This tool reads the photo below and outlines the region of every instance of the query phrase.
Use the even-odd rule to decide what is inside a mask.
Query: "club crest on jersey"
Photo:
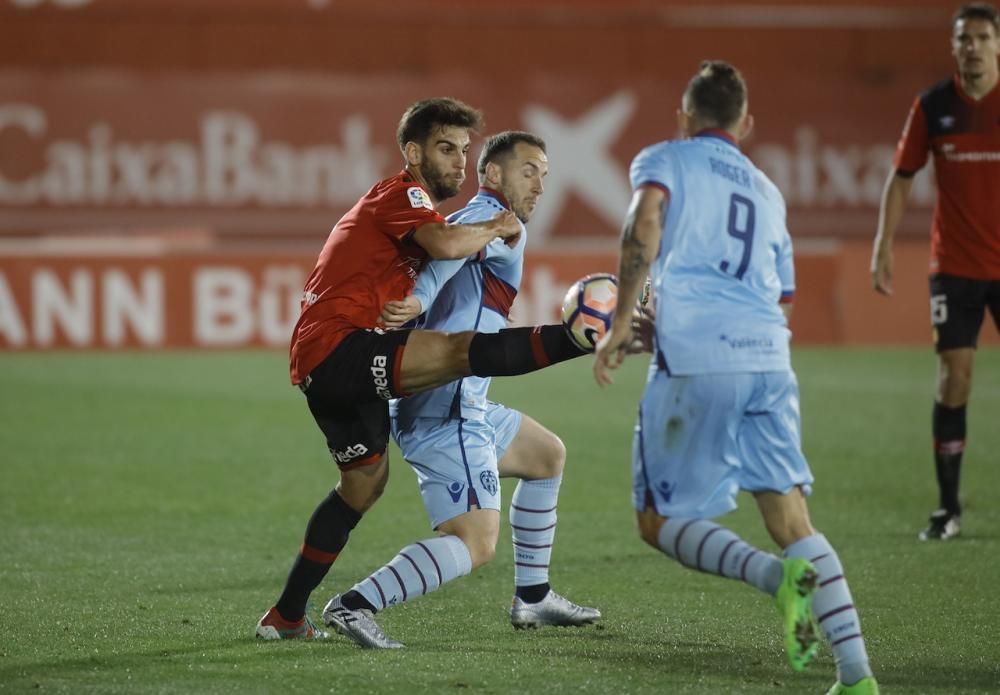
[[[485,490],[492,496],[497,495],[498,485],[498,481],[496,475],[491,471],[482,471],[479,476],[480,482]]]
[[[939,119],[941,127],[945,129],[950,129],[955,123],[955,117],[950,115],[945,115]]]
[[[420,208],[422,207],[433,210],[433,204],[428,195],[421,187],[411,187],[407,189],[407,194],[412,208]]]

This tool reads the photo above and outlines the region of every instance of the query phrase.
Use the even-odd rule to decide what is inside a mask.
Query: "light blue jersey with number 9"
[[[790,369],[789,346],[790,332],[779,302],[790,301],[794,293],[794,273],[791,240],[787,230],[785,201],[776,186],[726,137],[711,132],[684,140],[662,142],[643,149],[632,162],[630,174],[633,191],[646,186],[658,186],[670,195],[660,248],[651,272],[656,312],[657,361],[671,375],[780,371]]]

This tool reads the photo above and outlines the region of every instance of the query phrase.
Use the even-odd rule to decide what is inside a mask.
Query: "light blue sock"
[[[805,558],[814,564],[818,573],[818,583],[813,599],[813,609],[822,630],[832,647],[837,668],[838,680],[845,685],[851,685],[872,674],[859,619],[840,560],[836,552],[823,535],[817,534],[799,540],[787,547],[784,552],[786,557]]]
[[[352,590],[357,591],[377,610],[430,593],[449,581],[470,574],[472,566],[471,556],[463,541],[456,536],[449,535],[421,541],[404,548],[388,563],[354,586]]]
[[[700,571],[743,581],[772,596],[776,593],[783,577],[783,561],[774,555],[750,546],[730,530],[709,520],[670,518],[661,528],[658,539],[660,549],[683,565]]]
[[[560,485],[562,477],[538,480],[520,480],[511,499],[509,512],[515,563],[515,586],[530,586],[547,583],[557,518],[556,510]]]

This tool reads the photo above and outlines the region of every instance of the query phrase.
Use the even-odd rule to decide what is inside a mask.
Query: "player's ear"
[[[494,188],[498,188],[501,183],[502,185],[502,169],[496,162],[488,162],[486,165],[484,174],[485,182]]]
[[[739,142],[749,137],[754,127],[754,120],[753,115],[748,112],[741,121],[737,138]]]
[[[404,146],[404,156],[408,165],[413,166],[419,166],[422,162],[422,149],[418,144],[412,141],[408,141]]]
[[[690,122],[690,116],[680,108],[676,110],[678,130],[678,137],[682,138],[690,136],[688,130]]]

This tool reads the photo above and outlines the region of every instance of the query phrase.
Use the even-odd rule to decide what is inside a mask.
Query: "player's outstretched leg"
[[[509,514],[515,558],[515,595],[512,600],[511,623],[515,629],[534,628],[545,626],[580,626],[594,623],[602,617],[600,611],[595,608],[577,605],[550,589],[548,574],[557,518],[556,510],[561,476],[539,480],[521,480],[512,496]]]
[[[784,560],[782,582],[775,595],[776,604],[783,617],[784,637],[785,646],[790,665],[794,671],[801,671],[815,658],[818,648],[818,638],[812,610],[812,600],[817,581],[817,572],[811,563],[801,558],[789,558]]]
[[[838,682],[830,692],[856,693],[878,693],[877,688],[869,662],[858,614],[855,608],[843,567],[835,550],[823,535],[818,533],[798,540],[786,547],[785,554],[788,558],[808,559],[817,571],[817,587],[813,596],[812,607],[820,628],[831,644],[837,669]]]
[[[561,324],[505,329],[493,334],[478,333],[473,337],[468,354],[470,370],[475,376],[512,376],[528,373],[587,353],[572,341]]]

